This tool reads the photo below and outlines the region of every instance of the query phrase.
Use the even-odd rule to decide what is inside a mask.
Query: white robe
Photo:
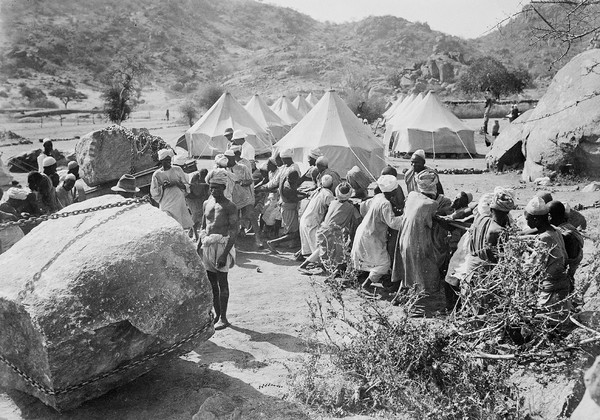
[[[153,199],[159,203],[159,208],[168,214],[180,223],[184,229],[189,229],[194,225],[193,221],[185,199],[185,191],[176,187],[163,188],[163,184],[166,179],[172,182],[178,181],[189,187],[189,184],[186,175],[180,167],[174,166],[165,171],[162,167],[153,173],[151,184],[151,194]]]
[[[328,209],[329,205],[334,198],[333,193],[328,188],[320,188],[320,190],[311,198],[300,219],[300,225],[301,251],[303,255],[310,255],[318,248],[316,235],[318,228],[324,219]]]

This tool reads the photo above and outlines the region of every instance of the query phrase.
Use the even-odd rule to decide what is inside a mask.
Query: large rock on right
[[[147,203],[127,204],[120,196],[103,196],[66,207],[63,211],[82,210],[100,206],[107,208],[47,221],[38,226],[0,257],[0,385],[32,394],[57,410],[68,410],[138,377],[162,362],[188,352],[209,338],[214,332],[211,314],[212,293],[204,267],[193,243],[178,223],[171,217]]]
[[[597,173],[600,169],[600,93],[600,49],[591,49],[576,56],[555,75],[547,91],[529,117],[522,134],[526,141],[524,145],[526,159],[523,175],[524,180],[531,181],[552,171],[562,171],[570,169],[580,173]]]
[[[169,147],[161,138],[150,134],[147,129],[131,130],[118,125],[114,125],[91,132],[82,137],[77,143],[75,147],[76,160],[79,164],[81,177],[89,187],[93,187],[104,183],[117,181],[124,174],[137,172],[151,168],[158,165],[157,150]]]

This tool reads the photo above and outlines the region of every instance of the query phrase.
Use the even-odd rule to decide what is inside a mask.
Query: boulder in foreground
[[[44,222],[0,257],[0,355],[18,367],[38,385],[34,386],[0,360],[0,382],[3,386],[20,390],[33,395],[58,410],[71,409],[143,374],[164,360],[189,351],[214,333],[211,316],[212,294],[204,268],[193,244],[175,220],[147,203],[100,210]],[[119,196],[104,196],[67,207],[64,212],[124,201]],[[182,344],[163,357],[148,357],[177,344]],[[140,362],[129,369],[114,371],[133,362]]]

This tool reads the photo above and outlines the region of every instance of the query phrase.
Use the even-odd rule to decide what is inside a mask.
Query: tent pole
[[[472,155],[470,153],[468,149],[465,144],[460,137],[460,135],[456,131],[457,136],[465,149],[472,160],[474,159]]]
[[[433,159],[435,162],[435,144],[434,133],[432,130],[432,141],[433,155]]]

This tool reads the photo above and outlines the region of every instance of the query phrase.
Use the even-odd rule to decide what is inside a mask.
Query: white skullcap
[[[432,171],[424,170],[417,175],[416,180],[418,190],[422,193],[434,194],[437,193],[437,185],[439,181],[439,177],[436,173]]]
[[[293,157],[293,149],[285,149],[281,151],[280,156],[282,158],[289,158]]]
[[[167,157],[171,157],[171,159],[174,155],[174,152],[170,149],[161,149],[159,150],[158,151],[158,160],[161,161],[167,158]]]
[[[231,149],[229,149],[224,152],[224,156],[233,157],[235,156],[235,154],[233,150]]]
[[[426,159],[426,156],[424,150],[420,149],[414,152],[411,157],[411,161],[415,159],[419,159],[423,160],[424,163]]]
[[[390,192],[394,190],[398,187],[398,182],[397,178],[392,175],[383,175],[378,178],[377,183],[378,186],[382,192]]]
[[[77,168],[79,166],[77,162],[75,161],[72,161],[68,162],[68,170],[71,170]]]
[[[71,174],[67,174],[64,179],[65,181],[68,180],[76,181],[76,179],[75,175]]]
[[[233,139],[244,139],[248,136],[247,135],[243,130],[238,130],[240,129],[236,130],[235,130],[233,134]]]
[[[316,159],[316,163],[317,165],[321,165],[328,166],[329,162],[328,158],[324,156],[320,156],[320,157]]]
[[[530,202],[526,205],[525,210],[528,214],[536,216],[537,215],[546,215],[549,211],[548,207],[542,198],[537,196],[532,198]]]
[[[229,161],[227,157],[223,154],[217,154],[215,157],[215,163],[220,167],[226,167]]]
[[[43,167],[48,167],[52,165],[56,164],[56,160],[52,157],[50,156],[45,158],[44,157],[43,163]]]
[[[330,188],[333,184],[333,179],[331,175],[327,174],[325,174],[321,179],[321,185],[325,188]]]

